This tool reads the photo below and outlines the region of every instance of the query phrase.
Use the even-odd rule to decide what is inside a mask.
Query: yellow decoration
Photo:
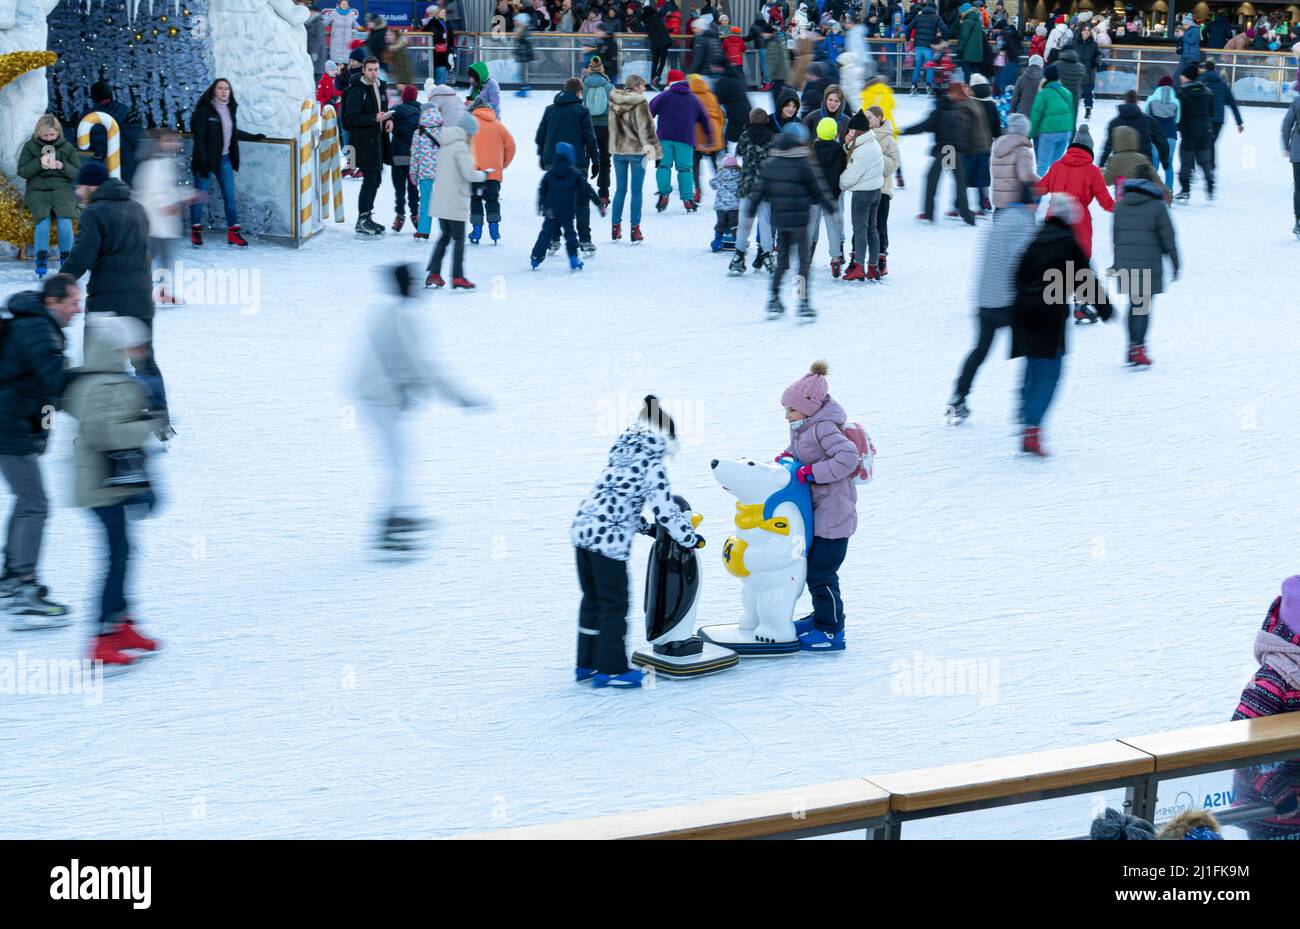
[[[764,505],[760,503],[748,505],[737,503],[736,510],[735,524],[738,529],[747,530],[756,528],[782,535],[790,535],[790,525],[788,519],[778,516],[764,521],[762,516]]]
[[[726,570],[734,576],[744,578],[750,573],[744,564],[744,553],[748,544],[733,534],[725,540],[722,551],[722,556]]]
[[[20,192],[10,179],[0,174],[0,239],[21,248],[31,242],[34,234],[34,222]],[[47,51],[24,51],[0,55],[0,90],[22,74],[52,65],[57,59],[57,55]]]

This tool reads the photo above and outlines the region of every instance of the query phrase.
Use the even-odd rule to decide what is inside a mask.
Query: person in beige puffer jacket
[[[634,242],[643,240],[640,230],[643,185],[646,171],[646,159],[660,160],[663,155],[662,146],[655,129],[654,120],[643,92],[646,82],[634,73],[627,78],[625,89],[614,89],[609,92],[608,115],[609,145],[615,178],[611,234],[613,240],[621,239],[621,219],[627,192],[631,190],[630,218],[632,228],[631,237]]]
[[[901,154],[895,137],[896,131],[890,121],[885,119],[883,108],[877,105],[871,105],[867,110],[874,134],[881,148],[883,159],[884,181],[881,191],[882,196],[877,210],[877,225],[879,240],[879,252],[877,268],[880,277],[887,275],[888,231],[887,227],[890,209],[896,178],[901,168]]]
[[[1028,118],[1020,114],[1014,113],[1008,117],[1005,133],[993,142],[990,161],[991,185],[991,199],[994,209],[1004,209],[1023,202],[1023,191],[1026,184],[1033,188],[1041,179],[1036,172],[1036,158],[1033,144],[1028,137],[1030,122]]]
[[[124,371],[127,355],[148,352],[149,330],[138,320],[109,313],[91,313],[85,327],[84,363],[62,398],[63,409],[79,422],[75,442],[75,505],[91,509],[105,528],[108,554],[108,570],[104,582],[98,626],[91,657],[107,666],[129,666],[141,652],[153,652],[159,644],[139,633],[130,616],[126,596],[130,549],[127,506],[139,503],[151,508],[154,501],[144,466],[145,448],[156,435],[159,420],[149,412],[149,396],[137,378]]]

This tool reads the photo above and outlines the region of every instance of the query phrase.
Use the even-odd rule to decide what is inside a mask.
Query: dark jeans
[[[799,260],[801,299],[808,299],[810,295],[810,279],[812,252],[806,227],[777,229],[778,252],[776,269],[772,279],[772,296],[779,296],[782,281],[790,266],[792,255],[797,249]]]
[[[1300,162],[1292,162],[1293,174],[1293,209],[1295,217],[1297,223],[1300,223]]]
[[[829,634],[839,633],[844,627],[844,610],[839,587],[838,571],[847,554],[848,539],[827,539],[815,536],[807,555],[807,568],[806,585],[812,600],[815,627]]]
[[[195,175],[195,185],[198,191],[206,193],[210,190],[214,177],[222,192],[227,227],[239,225],[236,203],[235,174],[228,155],[223,155],[219,169],[215,173]],[[191,206],[191,225],[201,225],[205,202],[197,202]],[[62,240],[60,246],[62,250]]]
[[[1001,328],[1010,325],[1011,307],[980,308],[978,315],[978,333],[976,345],[967,356],[960,373],[954,391],[956,396],[964,399],[970,391],[977,372],[987,356],[997,331]]]
[[[1062,366],[1062,357],[1059,353],[1055,358],[1047,359],[1027,357],[1022,388],[1022,419],[1025,427],[1039,427],[1050,405],[1060,378]]]
[[[564,238],[567,254],[576,257],[578,249],[578,239],[575,231],[573,217],[562,221],[547,216],[543,222],[542,229],[534,246],[531,256],[533,260],[539,263],[547,257],[549,245],[554,241],[558,241],[562,233]]]
[[[358,213],[363,214],[368,214],[373,210],[375,198],[381,184],[383,171],[382,164],[361,166],[363,178],[358,200]]]
[[[669,49],[668,47],[665,47],[651,50],[651,61],[650,80],[656,84],[660,83],[667,62]]]
[[[5,571],[24,577],[34,576],[39,557],[48,510],[48,501],[43,486],[42,474],[38,455],[0,455],[0,470],[16,499],[8,523],[4,562]]]
[[[927,174],[925,196],[923,206],[923,217],[931,221],[934,217],[935,200],[940,179],[945,168],[944,160],[950,160],[954,176],[955,188],[955,205],[963,220],[969,225],[974,225],[975,221],[967,200],[965,177],[962,157],[954,151],[947,156],[933,157]]]
[[[142,359],[131,358],[131,364],[137,376],[143,381],[149,396],[152,409],[159,410],[167,409],[167,402],[164,381],[157,363],[152,337],[153,319],[141,320],[149,332],[148,354]]]
[[[876,213],[880,253],[883,255],[888,253],[889,242],[888,237],[888,220],[892,195],[882,194]]]
[[[499,223],[501,219],[500,199],[499,198],[501,181],[497,180],[487,180],[482,182],[475,183],[471,186],[470,217],[471,225],[482,226],[486,215],[486,221],[490,223]]]
[[[1094,105],[1094,98],[1095,82],[1093,83],[1087,83],[1082,86],[1082,94],[1084,106],[1090,110]]]
[[[1150,313],[1153,307],[1155,295],[1151,294],[1144,297],[1130,296],[1130,303],[1128,319],[1128,327],[1130,346],[1145,345],[1150,323]]]
[[[409,165],[394,165],[392,169],[392,181],[395,193],[395,212],[397,216],[406,216],[406,204],[409,203],[411,215],[417,218],[419,214],[419,192],[417,184],[410,180],[410,169]]]
[[[575,548],[578,575],[582,593],[579,620],[576,667],[594,669],[604,674],[617,675],[628,671],[625,640],[629,605],[629,581],[627,563],[581,548]]]
[[[714,229],[715,233],[720,236],[725,233],[729,232],[734,233],[737,228],[739,220],[739,209],[733,209],[731,210],[715,210],[715,215],[716,219]]]
[[[1189,193],[1195,167],[1199,165],[1205,177],[1207,192],[1214,193],[1214,158],[1212,141],[1208,139],[1190,141],[1184,136],[1179,145],[1180,168],[1179,173],[1180,192]]]
[[[125,591],[130,552],[125,503],[118,503],[112,506],[91,508],[104,526],[107,545],[108,569],[102,593],[99,620],[99,634],[105,634],[121,621],[128,608]]]
[[[465,220],[448,220],[439,218],[440,235],[434,247],[427,269],[430,273],[441,273],[443,259],[449,244],[453,245],[452,266],[452,277],[464,277]]]
[[[851,213],[853,227],[852,242],[852,255],[854,260],[872,267],[876,266],[881,249],[878,220],[878,213],[881,201],[885,199],[879,190],[859,191],[855,190],[850,193]],[[868,257],[864,263],[864,252]]]
[[[611,158],[609,146],[609,129],[607,125],[593,125],[598,146],[599,158],[599,167],[597,181],[597,195],[603,199],[608,199],[609,195],[611,171]]]

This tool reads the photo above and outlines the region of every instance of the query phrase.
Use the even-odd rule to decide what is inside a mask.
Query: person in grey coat
[[[1018,78],[1014,87],[1011,102],[1011,107],[1013,111],[1027,117],[1031,116],[1034,101],[1043,83],[1043,58],[1038,55],[1034,55],[1029,58],[1028,65]]]
[[[1011,204],[994,210],[991,225],[983,243],[977,282],[978,333],[976,343],[962,365],[947,412],[950,422],[959,422],[969,416],[966,399],[979,368],[986,358],[998,330],[1010,325],[1012,309],[1016,299],[1015,272],[1025,251],[1037,232],[1036,207],[1032,185],[1023,183]]]
[[[1115,291],[1128,296],[1130,303],[1128,321],[1129,340],[1128,365],[1146,368],[1151,364],[1145,345],[1154,297],[1164,291],[1164,259],[1169,258],[1172,280],[1177,280],[1180,268],[1180,260],[1173,226],[1165,200],[1165,192],[1158,182],[1155,167],[1142,162],[1133,169],[1133,175],[1125,180],[1122,192],[1114,208],[1113,237],[1114,262],[1109,272],[1115,277]]]
[[[1062,48],[1060,53],[1055,63],[1058,69],[1062,86],[1071,92],[1074,101],[1076,126],[1078,122],[1078,110],[1083,97],[1083,89],[1086,79],[1086,69],[1080,58],[1077,47],[1073,43]]]
[[[1281,135],[1283,152],[1289,157],[1293,171],[1293,208],[1295,223],[1292,232],[1300,240],[1300,95],[1295,95],[1292,99],[1288,110],[1282,122]]]
[[[314,79],[319,82],[325,70],[325,64],[328,59],[325,36],[326,26],[325,20],[321,12],[313,10],[310,15],[305,25],[307,36],[307,51],[312,62]]]

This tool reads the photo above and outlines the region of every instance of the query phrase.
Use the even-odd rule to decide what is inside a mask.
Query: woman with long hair
[[[236,201],[235,176],[239,169],[239,141],[260,141],[266,138],[265,134],[248,133],[238,129],[236,112],[237,104],[230,82],[224,78],[217,78],[198,99],[191,118],[193,145],[191,164],[197,190],[205,194],[210,190],[214,177],[221,190],[224,202],[228,245],[247,248],[248,242],[241,236]],[[196,202],[191,209],[191,242],[196,247],[203,246],[202,225],[203,202]]]

